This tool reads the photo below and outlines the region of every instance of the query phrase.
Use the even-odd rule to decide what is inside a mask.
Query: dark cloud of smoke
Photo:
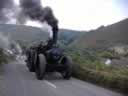
[[[5,23],[10,19],[7,17],[8,11],[6,11],[13,7],[14,3],[13,4],[13,0],[0,0],[0,23]]]
[[[37,20],[41,22],[47,21],[46,22],[52,27],[53,35],[53,41],[56,42],[57,40],[58,25],[58,21],[55,17],[51,8],[49,7],[42,7],[41,4],[40,0],[20,0],[20,5],[22,9],[23,14],[24,14],[29,17],[29,18],[33,20]]]
[[[11,7],[13,3],[12,0],[0,0],[0,10],[4,8],[7,8]]]
[[[27,18],[31,18],[29,19],[40,21],[42,23],[44,23],[44,21],[48,23],[51,27],[53,32],[53,42],[56,43],[57,39],[58,25],[58,21],[54,15],[52,9],[49,7],[44,7],[41,5],[41,1],[39,0],[20,0],[20,6],[17,8],[14,3],[13,1],[15,0],[0,0],[0,23],[8,23],[10,21],[15,21],[16,19],[16,23],[23,24],[26,22]]]

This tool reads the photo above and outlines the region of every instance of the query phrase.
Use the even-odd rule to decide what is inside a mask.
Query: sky
[[[59,22],[59,26],[60,28],[64,28],[76,30],[88,30],[95,29],[102,25],[106,26],[117,22],[126,18],[128,18],[128,0],[42,0],[42,5],[43,7],[48,6],[50,6],[53,10],[56,17],[58,18]],[[28,21],[27,24],[28,25],[40,26],[41,25],[36,22],[34,22]],[[14,0],[17,1],[19,0]]]

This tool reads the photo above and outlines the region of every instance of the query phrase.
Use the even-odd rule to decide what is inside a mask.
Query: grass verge
[[[104,87],[110,88],[119,92],[121,92],[127,94],[128,94],[128,77],[126,76],[121,75],[117,73],[110,73],[101,71],[97,71],[92,69],[87,69],[89,68],[82,67],[76,64],[75,64],[73,68],[73,76],[79,79],[93,83],[97,84]]]
[[[93,83],[110,89],[123,93],[128,94],[128,68],[124,67],[117,67],[109,65],[110,66],[103,64],[103,62],[100,62],[100,58],[105,56],[109,57],[113,57],[115,56],[111,53],[106,52],[102,51],[104,52],[100,52],[90,53],[93,51],[80,51],[74,50],[76,51],[67,51],[67,55],[70,55],[75,63],[73,67],[73,76],[79,79]]]

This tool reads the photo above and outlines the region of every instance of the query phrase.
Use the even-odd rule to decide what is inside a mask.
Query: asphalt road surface
[[[22,64],[22,62],[13,62],[10,64],[5,64],[4,67],[4,74],[3,81],[2,86],[3,84],[2,93],[0,96],[124,96],[122,95],[100,87],[98,87],[92,84],[85,82],[79,80],[74,78],[71,78],[71,80],[64,80],[61,76],[61,75],[57,73],[53,73],[49,74],[46,75],[44,80],[37,80],[34,73],[28,71],[28,70],[25,64]]]

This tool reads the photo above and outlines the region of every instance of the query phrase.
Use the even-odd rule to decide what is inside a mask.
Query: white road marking
[[[21,79],[21,81],[23,89],[23,96],[27,96],[26,93],[27,93],[25,89],[26,89],[25,85],[25,81]]]
[[[57,88],[56,85],[55,85],[52,83],[46,80],[44,80],[44,82],[54,88]]]

